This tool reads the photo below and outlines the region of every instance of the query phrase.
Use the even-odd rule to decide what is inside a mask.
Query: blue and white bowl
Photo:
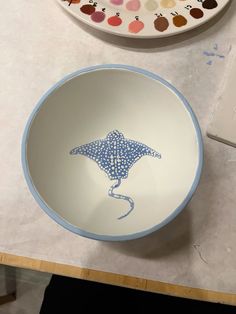
[[[22,160],[25,177],[32,194],[42,209],[59,224],[71,231],[83,236],[99,240],[118,241],[139,238],[157,230],[172,220],[189,202],[199,182],[203,160],[203,146],[199,124],[188,102],[175,88],[157,75],[135,67],[120,65],[103,65],[83,69],[64,78],[54,86],[42,97],[30,117],[25,129],[22,145]]]

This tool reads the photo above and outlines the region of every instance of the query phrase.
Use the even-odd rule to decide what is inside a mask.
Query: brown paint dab
[[[169,23],[167,19],[167,18],[160,16],[161,17],[157,17],[157,18],[154,22],[154,26],[157,31],[164,32],[169,27]]]
[[[177,15],[173,17],[173,22],[176,27],[181,27],[187,24],[187,20],[184,16],[180,15]]]
[[[198,19],[202,18],[204,15],[203,11],[201,9],[197,8],[193,8],[190,10],[190,14],[193,18]]]
[[[94,6],[89,4],[85,4],[87,5],[84,5],[80,8],[81,12],[88,15],[92,15],[95,11],[96,10]]]
[[[217,7],[218,5],[217,1],[213,0],[205,0],[202,5],[204,9],[213,9]]]

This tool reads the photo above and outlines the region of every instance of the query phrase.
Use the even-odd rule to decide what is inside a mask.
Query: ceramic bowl
[[[189,202],[199,182],[203,160],[203,146],[199,124],[188,102],[173,86],[155,74],[135,67],[120,65],[102,65],[83,69],[64,78],[54,86],[42,97],[30,117],[25,129],[22,145],[22,161],[25,178],[34,197],[43,210],[58,223],[69,230],[80,235],[98,240],[119,241],[139,238],[157,230],[172,220]]]

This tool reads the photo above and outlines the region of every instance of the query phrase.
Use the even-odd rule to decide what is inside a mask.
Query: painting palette
[[[203,157],[203,147],[200,129],[196,118],[188,102],[174,87],[157,75],[141,69],[125,65],[100,65],[79,70],[61,80],[42,97],[31,115],[26,126],[22,143],[22,159],[24,174],[30,190],[41,208],[53,219],[68,230],[83,236],[99,240],[121,241],[139,238],[159,229],[173,219],[189,202],[198,184],[202,169]]]
[[[68,12],[81,21],[97,29],[110,33],[122,36],[142,38],[150,38],[163,37],[177,34],[194,28],[206,22],[220,12],[230,0],[57,0]]]

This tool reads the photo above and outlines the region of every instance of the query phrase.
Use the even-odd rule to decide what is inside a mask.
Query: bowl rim
[[[24,176],[30,191],[38,204],[53,220],[66,229],[72,232],[91,239],[105,241],[125,241],[140,238],[152,233],[160,229],[171,221],[181,212],[191,199],[199,183],[203,166],[203,142],[201,130],[196,116],[187,100],[174,86],[158,75],[146,70],[134,66],[119,64],[104,64],[102,65],[97,65],[83,68],[68,75],[67,75],[51,87],[39,100],[29,117],[24,130],[21,146],[21,159]],[[193,182],[186,196],[178,207],[160,223],[148,229],[139,232],[123,235],[105,235],[88,232],[72,224],[58,214],[51,208],[47,204],[40,195],[35,186],[31,177],[28,165],[27,156],[27,143],[31,126],[39,110],[49,96],[63,85],[70,80],[87,73],[102,70],[112,70],[125,70],[136,74],[140,74],[159,82],[172,91],[180,100],[189,113],[196,131],[196,135],[198,147],[198,164]]]

